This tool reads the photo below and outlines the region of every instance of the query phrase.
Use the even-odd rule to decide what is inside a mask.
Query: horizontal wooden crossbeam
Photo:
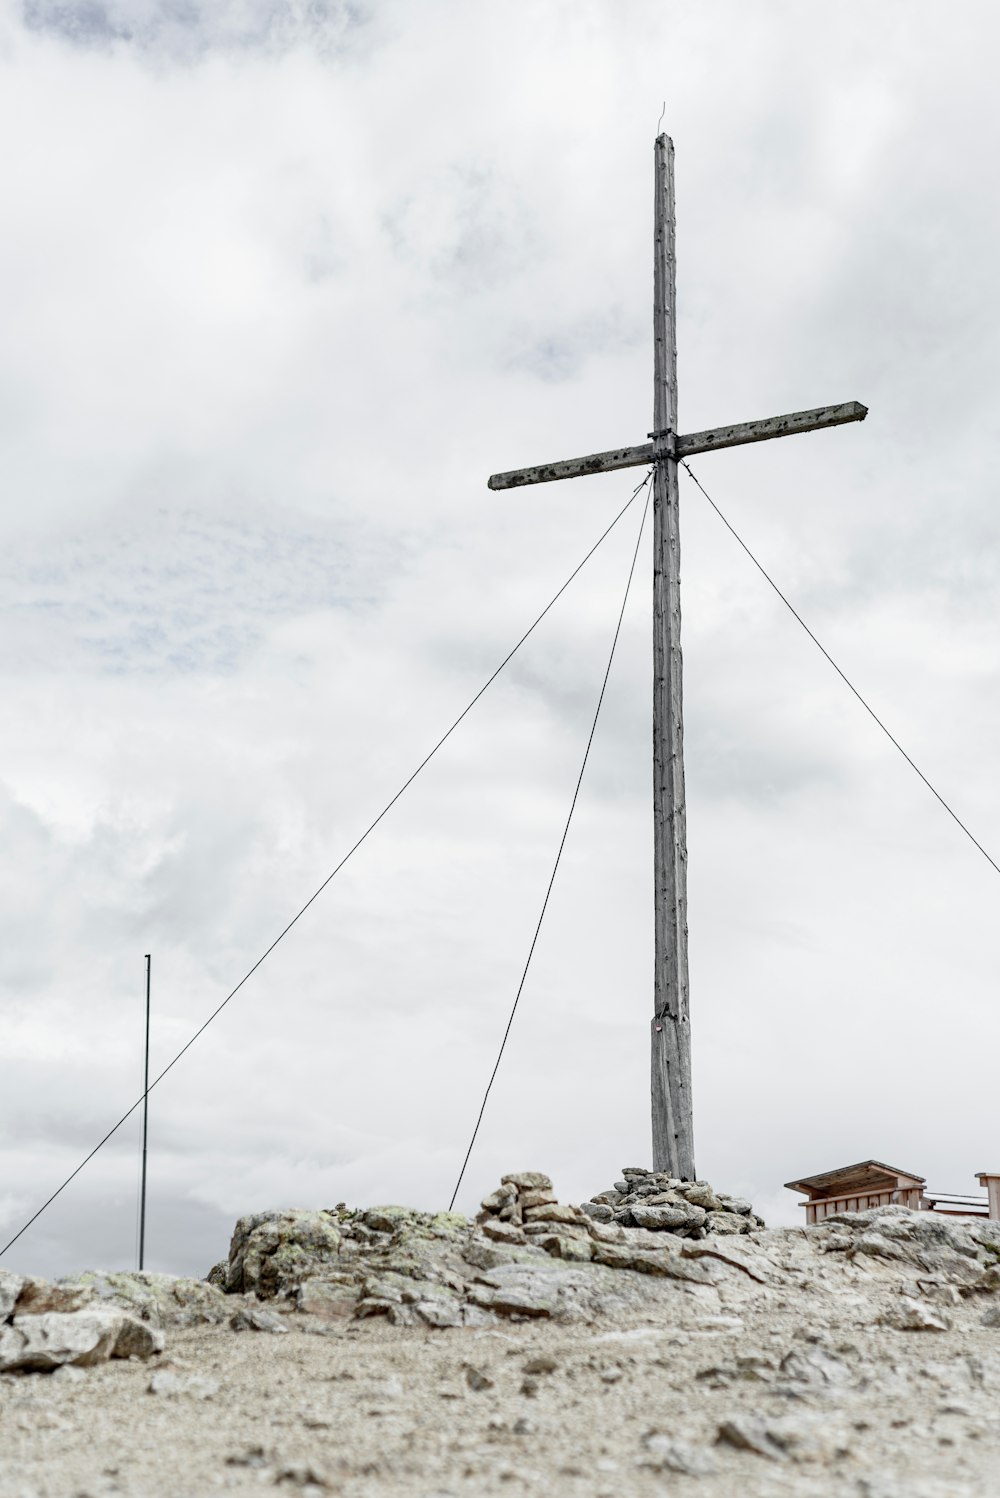
[[[676,445],[676,456],[681,459],[705,452],[758,442],[863,420],[868,413],[867,408],[856,400],[839,405],[826,407],[679,436]],[[654,458],[654,443],[650,442],[638,446],[615,449],[575,459],[492,475],[488,482],[490,490],[501,490],[651,464]]]

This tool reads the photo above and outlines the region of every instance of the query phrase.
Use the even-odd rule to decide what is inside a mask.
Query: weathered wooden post
[[[655,904],[654,911],[654,1012],[651,1035],[652,1168],[686,1180],[695,1180],[691,1075],[687,933],[687,857],[683,730],[680,577],[679,485],[677,454],[677,368],[675,225],[673,145],[668,135],[660,135],[655,142],[654,286],[654,386],[653,595],[653,788]]]

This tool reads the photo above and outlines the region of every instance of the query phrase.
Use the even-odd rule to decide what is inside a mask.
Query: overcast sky
[[[1,1233],[10,1236],[140,1094],[144,952],[153,954],[153,1071],[166,1064],[337,863],[596,540],[641,472],[492,495],[490,472],[643,440],[651,425],[652,147],[661,110],[677,151],[681,430],[857,399],[871,407],[866,424],[697,459],[695,472],[839,662],[980,841],[1000,860],[1000,401],[1000,117],[996,102],[1000,15],[991,0],[806,3],[652,0],[187,0],[0,0],[0,455]],[[698,1174],[752,1197],[770,1221],[802,1219],[784,1180],[874,1155],[959,1192],[1000,1161],[997,876],[888,744],[685,478],[682,489],[692,1026]],[[635,507],[410,792],[151,1098],[148,1265],[201,1274],[224,1253],[236,1215],[268,1206],[448,1202],[524,963],[593,712],[640,517]],[[648,1048],[652,963],[650,541],[648,530],[604,710],[553,901],[459,1203],[466,1210],[509,1168],[547,1169],[563,1199],[580,1199],[649,1157]],[[2,1260],[44,1274],[134,1264],[138,1114]]]

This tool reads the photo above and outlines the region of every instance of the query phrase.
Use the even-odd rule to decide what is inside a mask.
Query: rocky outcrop
[[[65,1365],[86,1367],[115,1358],[147,1358],[163,1350],[163,1333],[116,1305],[99,1302],[92,1288],[81,1284],[62,1285],[0,1271],[0,1373],[50,1371]]]
[[[210,1271],[211,1287],[269,1302],[281,1316],[295,1316],[297,1325],[319,1332],[347,1318],[385,1317],[397,1324],[422,1324],[437,1328],[490,1325],[504,1319],[587,1319],[636,1295],[636,1288],[621,1272],[658,1276],[697,1285],[711,1285],[726,1263],[759,1280],[759,1270],[721,1242],[713,1247],[700,1212],[695,1233],[665,1227],[605,1221],[589,1207],[559,1204],[549,1177],[536,1171],[510,1173],[485,1200],[475,1223],[453,1213],[431,1214],[397,1206],[322,1211],[293,1209],[254,1214],[238,1221],[227,1261]],[[240,1327],[277,1330],[255,1313],[238,1320]],[[748,1213],[738,1213],[741,1233],[754,1224]]]
[[[233,1304],[219,1287],[203,1280],[147,1271],[125,1272],[85,1272],[71,1279],[64,1279],[52,1288],[64,1295],[82,1296],[116,1306],[143,1322],[160,1329],[182,1328],[205,1324],[221,1324],[233,1314]]]
[[[263,1298],[269,1298],[299,1284],[303,1278],[313,1277],[327,1269],[338,1270],[342,1237],[334,1215],[323,1211],[291,1209],[254,1214],[240,1218],[233,1233],[224,1288],[229,1292],[252,1292]]]

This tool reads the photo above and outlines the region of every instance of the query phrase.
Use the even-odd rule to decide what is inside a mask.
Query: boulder
[[[307,1278],[319,1276],[338,1265],[342,1237],[331,1214],[319,1210],[288,1209],[249,1215],[238,1219],[231,1243],[226,1288],[229,1293],[252,1292],[263,1300],[281,1293],[292,1293]],[[377,1214],[371,1210],[365,1216],[367,1225],[372,1226],[367,1220]]]
[[[112,1357],[148,1357],[163,1350],[163,1335],[114,1306],[93,1305],[74,1312],[47,1312],[15,1317],[13,1323],[0,1329],[0,1371],[49,1371],[67,1364],[84,1368],[105,1361]]]
[[[150,1325],[159,1328],[179,1328],[205,1324],[221,1324],[230,1316],[232,1308],[221,1289],[203,1280],[152,1272],[102,1272],[86,1271],[77,1277],[62,1280],[51,1288],[69,1297],[83,1295],[91,1300],[117,1306]]]

